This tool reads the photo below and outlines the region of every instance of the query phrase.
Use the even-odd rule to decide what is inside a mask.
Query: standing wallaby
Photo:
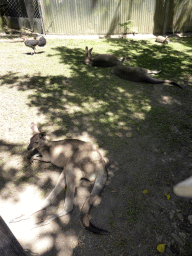
[[[136,82],[142,82],[156,84],[164,83],[168,83],[176,86],[182,89],[183,89],[180,85],[175,82],[168,80],[161,80],[154,78],[150,77],[149,74],[157,74],[161,72],[161,71],[154,71],[143,68],[137,67],[133,67],[125,66],[121,64],[122,65],[117,65],[113,68],[112,73],[118,76],[123,79]]]
[[[189,178],[179,183],[173,187],[173,190],[175,194],[179,196],[192,198],[192,177]]]
[[[96,199],[100,197],[107,180],[107,170],[105,162],[100,153],[91,143],[82,141],[77,139],[68,139],[56,141],[49,141],[47,140],[44,132],[40,132],[35,124],[32,122],[31,127],[34,132],[27,149],[30,151],[36,150],[40,153],[35,155],[31,159],[52,163],[55,166],[63,168],[63,170],[55,187],[43,202],[42,206],[29,215],[23,215],[10,221],[13,222],[17,222],[29,218],[35,213],[50,205],[53,200],[60,192],[63,189],[67,186],[66,196],[63,210],[49,219],[48,222],[56,218],[67,214],[73,210],[73,201],[75,190],[80,184],[81,179],[85,178],[91,182],[94,182],[94,186],[90,195],[85,202],[81,210],[80,218],[84,228],[98,234],[107,234],[108,231],[98,228],[89,221],[89,213]]]
[[[91,54],[93,48],[92,48],[88,50],[88,48],[86,45],[85,50],[85,56],[84,63],[87,65],[91,66],[108,67],[112,67],[117,65],[121,63],[125,60],[125,58],[119,59],[116,56],[108,54],[102,54],[95,56],[97,57],[92,57]]]

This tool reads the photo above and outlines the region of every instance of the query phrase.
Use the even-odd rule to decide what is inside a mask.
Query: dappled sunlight
[[[39,114],[46,114],[46,120],[52,120],[56,129],[61,127],[61,124],[64,124],[62,128],[64,132],[69,132],[73,133],[80,130],[78,129],[83,126],[86,127],[87,131],[93,135],[99,133],[98,125],[103,127],[107,133],[114,134],[121,133],[121,129],[125,130],[130,129],[136,120],[145,118],[145,115],[151,110],[150,101],[143,95],[142,91],[133,94],[133,92],[129,92],[127,88],[113,85],[110,86],[106,84],[102,89],[102,92],[92,85],[92,81],[87,77],[86,83],[84,87],[73,84],[77,77],[70,78],[49,76],[51,77],[34,76],[33,78],[27,77],[22,78],[22,82],[31,89],[34,87],[33,83],[37,86],[33,92],[28,96],[29,100],[29,107],[38,108],[39,110]],[[22,88],[18,83],[18,89],[22,91]],[[18,77],[12,77],[19,81]]]
[[[160,45],[150,40],[128,40],[104,39],[102,41],[86,40],[50,40],[44,54],[33,56],[20,54],[27,49],[21,48],[18,53],[10,49],[13,61],[0,77],[0,92],[3,96],[1,118],[0,147],[1,151],[0,196],[1,214],[7,223],[12,219],[24,213],[30,213],[40,206],[45,198],[56,184],[61,170],[48,163],[41,163],[37,161],[30,163],[27,149],[32,133],[30,127],[31,122],[40,123],[40,131],[45,131],[49,140],[56,140],[68,138],[76,138],[92,142],[99,151],[108,165],[109,179],[102,195],[95,203],[90,217],[101,227],[106,225],[107,229],[112,231],[103,244],[103,238],[93,235],[82,228],[79,218],[80,211],[90,193],[93,184],[84,179],[77,189],[74,200],[74,210],[69,214],[56,219],[44,226],[34,228],[36,223],[42,224],[53,214],[63,209],[66,189],[60,193],[51,206],[33,215],[29,220],[8,224],[19,241],[26,247],[42,256],[53,255],[83,255],[85,251],[90,255],[91,250],[104,245],[99,253],[105,251],[117,255],[132,250],[128,247],[129,241],[133,242],[133,247],[138,248],[138,232],[144,234],[141,243],[145,242],[147,231],[150,238],[163,229],[164,223],[159,223],[159,230],[150,227],[157,222],[152,219],[145,226],[144,215],[151,216],[146,210],[151,209],[156,211],[157,219],[162,216],[154,202],[163,202],[161,206],[164,214],[174,207],[171,191],[171,187],[176,179],[177,170],[184,173],[189,165],[186,159],[184,170],[182,164],[177,168],[177,163],[186,157],[190,160],[189,150],[191,125],[191,89],[189,83],[185,87],[185,91],[165,85],[151,85],[143,83],[136,83],[123,80],[111,74],[111,68],[87,67],[82,61],[84,57],[85,46],[93,47],[93,55],[104,53],[113,54],[118,57],[137,57],[124,62],[124,65],[139,66],[151,69],[163,70],[161,74],[155,77],[173,78],[177,81],[181,77],[187,83],[191,80],[190,67],[190,42],[183,40],[181,44],[188,46],[188,51],[183,52],[172,47],[172,43],[166,45]],[[164,201],[164,188],[171,196],[170,202]],[[87,163],[86,168],[90,173],[90,179],[93,168],[92,163]],[[59,156],[64,148],[58,147],[54,154]],[[92,159],[97,160],[99,156],[93,152]],[[146,195],[142,194],[144,190],[151,191]],[[169,230],[174,227],[168,225]],[[79,156],[84,158],[83,154]]]
[[[15,168],[15,172],[16,170],[17,172],[21,169],[23,165],[22,160],[23,160],[22,156],[19,155],[15,156],[17,155],[9,156],[11,155],[7,152],[6,151],[3,155],[3,161],[5,162],[4,166],[4,170],[5,174],[4,177],[7,178],[6,176],[9,175],[10,171],[9,173],[8,171]]]
[[[74,204],[78,206],[79,208],[80,209],[81,209],[86,200],[90,194],[90,193],[87,187],[85,186],[80,186],[77,190],[77,195],[75,199]],[[86,184],[88,186],[90,185],[88,181]]]
[[[145,119],[145,115],[143,113],[139,113],[135,112],[133,115],[135,119],[144,120]]]
[[[78,243],[78,239],[76,235],[74,234],[59,234],[56,240],[57,242],[57,246],[56,244],[57,249],[61,252],[57,254],[59,255],[57,256],[66,255],[72,255],[73,253],[74,248],[77,247]]]
[[[51,249],[54,245],[54,238],[50,236],[47,236],[43,237],[39,237],[37,241],[36,240],[32,248],[34,252],[38,251],[38,253],[42,254],[47,252],[47,250]]]
[[[174,104],[181,105],[183,104],[179,101],[170,96],[162,96],[160,100],[159,101],[160,103],[165,104]]]

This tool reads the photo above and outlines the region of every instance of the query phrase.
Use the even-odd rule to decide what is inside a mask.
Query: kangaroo
[[[75,190],[80,184],[81,179],[84,178],[94,183],[92,191],[90,195],[85,202],[81,210],[80,219],[85,229],[97,234],[106,234],[109,232],[93,225],[89,220],[90,218],[89,213],[96,199],[100,197],[107,180],[107,170],[105,162],[98,150],[94,149],[94,147],[91,143],[82,141],[77,139],[68,139],[56,141],[47,141],[45,132],[40,132],[36,124],[32,123],[31,127],[33,131],[33,135],[30,140],[30,143],[27,149],[31,151],[37,150],[39,152],[31,158],[34,160],[39,160],[45,162],[49,162],[58,167],[64,168],[55,187],[42,203],[41,207],[37,209],[32,213],[28,215],[22,215],[12,220],[11,223],[16,222],[30,218],[33,214],[43,209],[51,204],[54,199],[60,192],[63,189],[67,186],[66,196],[64,206],[62,211],[52,216],[48,221],[49,222],[56,218],[67,214],[73,210],[73,201]]]
[[[161,36],[157,36],[156,38],[156,42],[166,44],[168,44],[170,41],[167,35],[166,37]]]
[[[150,70],[143,68],[137,67],[133,67],[125,66],[121,64],[122,65],[117,65],[113,68],[112,73],[118,76],[123,79],[136,82],[142,82],[156,84],[164,83],[168,83],[176,86],[182,89],[183,89],[180,85],[175,82],[168,80],[162,80],[150,77],[149,74],[157,74],[161,72],[162,71]]]
[[[94,48],[88,49],[87,45],[85,48],[85,54],[84,63],[87,65],[91,66],[108,67],[112,67],[122,63],[125,59],[126,58],[118,59],[116,56],[108,54],[100,54],[95,57],[92,57],[91,53],[93,49]]]
[[[173,190],[175,194],[179,196],[192,198],[192,177],[189,178],[179,183],[173,187]]]

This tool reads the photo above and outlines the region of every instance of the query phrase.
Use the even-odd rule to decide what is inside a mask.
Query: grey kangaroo
[[[118,59],[116,56],[108,54],[100,54],[94,57],[92,57],[91,53],[93,49],[94,48],[88,49],[87,45],[85,48],[85,56],[84,63],[87,65],[91,66],[108,67],[112,67],[122,63],[125,59],[126,58]]]
[[[156,38],[156,42],[166,44],[168,44],[170,41],[167,35],[166,37],[161,36],[157,36]]]
[[[164,83],[168,83],[176,86],[182,89],[183,89],[180,85],[175,82],[168,80],[162,80],[150,77],[149,74],[157,74],[161,72],[161,71],[150,70],[143,68],[137,67],[133,67],[125,66],[121,64],[122,65],[117,65],[113,68],[112,73],[118,76],[123,79],[136,82],[142,82],[156,84]]]
[[[47,141],[45,132],[39,132],[37,125],[32,122],[31,127],[33,131],[33,135],[30,140],[30,143],[27,149],[30,151],[36,150],[39,152],[31,158],[34,160],[39,160],[45,162],[49,162],[58,167],[64,168],[55,187],[43,202],[42,206],[29,215],[22,215],[12,220],[11,222],[17,222],[31,217],[35,213],[50,205],[53,200],[60,192],[63,189],[67,186],[66,196],[64,206],[62,211],[52,216],[48,221],[48,222],[56,218],[67,214],[73,210],[73,201],[75,190],[80,184],[82,177],[94,183],[92,191],[90,195],[85,202],[81,210],[80,217],[83,226],[88,230],[98,234],[106,234],[109,232],[93,225],[89,220],[90,218],[89,213],[96,199],[100,197],[107,180],[107,170],[105,162],[100,153],[91,143],[82,141],[77,139],[68,139],[56,141]]]

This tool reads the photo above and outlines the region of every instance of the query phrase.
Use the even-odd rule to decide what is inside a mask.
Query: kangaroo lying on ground
[[[82,141],[77,139],[68,139],[56,141],[48,141],[45,136],[45,132],[40,132],[35,124],[32,122],[31,127],[34,134],[30,140],[30,143],[27,149],[30,151],[36,150],[40,153],[35,155],[31,159],[49,162],[58,167],[62,167],[63,170],[55,187],[43,202],[42,206],[29,215],[23,215],[12,220],[11,222],[17,222],[31,217],[35,213],[50,205],[53,200],[60,192],[63,189],[67,186],[66,196],[63,210],[49,219],[48,222],[56,218],[67,214],[73,210],[73,201],[75,190],[80,184],[81,179],[85,178],[94,183],[92,191],[90,195],[85,202],[81,210],[80,218],[84,228],[98,234],[106,234],[109,232],[93,225],[89,220],[90,218],[89,213],[95,201],[101,194],[107,180],[107,169],[104,160],[98,150],[95,149],[91,143]]]
[[[176,86],[182,89],[183,89],[180,85],[175,82],[168,80],[161,80],[154,78],[150,77],[149,74],[157,74],[161,72],[161,71],[154,71],[143,68],[137,67],[133,67],[125,66],[121,64],[122,65],[117,65],[113,68],[112,73],[118,76],[123,79],[136,82],[142,82],[155,84],[164,83],[168,83]]]
[[[100,54],[95,57],[92,58],[91,51],[92,53],[93,48],[92,48],[88,50],[88,48],[86,45],[85,50],[85,57],[84,62],[86,65],[93,66],[108,67],[112,67],[122,63],[125,59],[126,58],[118,59],[116,56],[108,54]]]
[[[179,183],[173,187],[173,190],[176,195],[184,197],[188,197],[192,198],[192,177],[189,178]]]
[[[161,36],[157,36],[156,38],[156,42],[166,44],[168,44],[170,40],[169,40],[168,36],[165,37]]]

